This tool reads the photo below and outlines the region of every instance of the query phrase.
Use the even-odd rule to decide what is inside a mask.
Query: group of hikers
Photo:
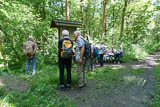
[[[74,45],[74,41],[71,40],[69,35],[70,35],[68,30],[63,30],[62,32],[62,36],[63,38],[58,41],[58,52],[59,72],[59,76],[60,84],[58,88],[58,89],[63,90],[72,88],[71,87],[72,78],[71,76],[72,64],[72,60],[74,60],[77,65],[77,69],[78,87],[80,89],[86,86],[86,79],[85,72],[86,70],[91,71],[95,66],[95,65],[99,63],[101,67],[102,66],[103,66],[105,61],[114,58],[115,62],[118,61],[116,62],[120,63],[120,57],[122,56],[123,50],[122,46],[120,44],[120,49],[116,50],[112,47],[112,49],[110,50],[105,47],[104,42],[101,42],[100,46],[94,46],[94,45],[90,43],[81,36],[81,32],[79,31],[75,31],[74,34],[76,45]],[[32,62],[32,75],[35,75],[36,63],[36,44],[34,41],[32,36],[29,36],[28,40],[25,44],[24,42],[24,53],[27,57],[26,70],[26,75],[29,75],[29,67],[31,60]],[[65,68],[67,72],[67,83],[65,84],[64,76],[64,72]]]

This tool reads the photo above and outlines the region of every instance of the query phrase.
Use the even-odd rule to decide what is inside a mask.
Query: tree
[[[105,32],[106,26],[106,10],[107,4],[107,0],[105,0],[104,6],[103,17],[102,30],[102,41],[104,41]]]
[[[124,20],[125,22],[124,18],[125,20],[125,15],[128,2],[128,0],[124,0],[124,5],[122,14],[121,25],[120,35],[120,39],[121,39],[123,34],[124,28]]]

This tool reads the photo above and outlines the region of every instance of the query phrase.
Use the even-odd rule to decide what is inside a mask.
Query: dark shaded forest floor
[[[115,69],[119,68],[120,67],[124,67],[134,69],[139,69],[143,70],[143,73],[136,74],[123,71],[121,77],[120,81],[117,81],[109,83],[107,81],[103,81],[89,80],[87,84],[87,87],[81,90],[79,90],[75,87],[70,90],[71,91],[63,92],[59,91],[58,94],[60,97],[65,98],[63,97],[68,97],[78,104],[77,107],[148,107],[149,103],[153,96],[155,91],[155,87],[156,79],[154,75],[154,69],[158,64],[158,57],[159,53],[157,52],[147,57],[143,60],[138,61],[134,61],[117,65],[113,64],[105,65],[106,66],[111,66]]]

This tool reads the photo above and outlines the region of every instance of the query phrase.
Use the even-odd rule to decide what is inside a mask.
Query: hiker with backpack
[[[78,83],[78,87],[81,88],[85,87],[86,85],[86,81],[85,72],[86,68],[88,65],[88,58],[91,57],[91,48],[90,43],[85,40],[81,35],[81,32],[79,31],[75,31],[74,34],[76,41],[77,44],[76,49],[75,55],[77,63],[77,69]]]
[[[71,72],[72,62],[73,50],[72,52],[73,46],[73,42],[69,37],[69,32],[67,30],[63,30],[62,32],[62,36],[64,36],[64,38],[59,40],[58,43],[58,48],[59,52],[58,56],[59,60],[59,65],[60,81],[60,90],[64,90],[66,87],[66,89],[70,89],[71,87]],[[65,88],[64,75],[64,71],[65,67],[67,71],[67,84]]]
[[[98,47],[94,46],[93,49],[93,69],[94,69],[96,64],[97,64],[98,51]]]
[[[26,67],[26,75],[29,75],[29,67],[31,60],[32,62],[32,75],[35,75],[36,70],[35,72],[36,66],[36,43],[34,41],[32,36],[29,36],[28,40],[25,44],[24,42],[24,54],[27,58]]]

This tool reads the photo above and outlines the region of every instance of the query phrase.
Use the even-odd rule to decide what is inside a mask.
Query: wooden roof
[[[81,27],[82,26],[81,22],[77,21],[66,20],[58,19],[56,20],[52,20],[51,26],[52,28],[65,27]]]

